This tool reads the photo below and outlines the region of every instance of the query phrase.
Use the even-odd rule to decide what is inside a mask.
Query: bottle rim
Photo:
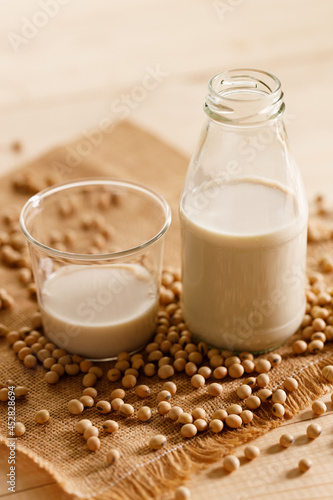
[[[274,75],[268,72],[255,69],[242,68],[222,71],[214,75],[208,82],[208,94],[206,98],[204,110],[215,120],[231,124],[240,125],[250,125],[259,124],[279,116],[284,110],[283,94],[280,80]]]

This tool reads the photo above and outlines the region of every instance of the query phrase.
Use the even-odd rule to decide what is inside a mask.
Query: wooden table
[[[190,156],[203,120],[202,105],[209,76],[226,67],[255,67],[273,72],[281,79],[286,98],[288,129],[294,152],[301,169],[309,198],[318,192],[331,195],[333,145],[332,134],[333,32],[332,27],[333,5],[331,1],[300,0],[272,2],[265,0],[170,0],[164,3],[153,0],[101,0],[94,2],[83,0],[70,0],[59,3],[38,29],[28,24],[37,20],[43,0],[2,0],[0,7],[0,119],[2,123],[0,141],[0,173],[8,171],[59,143],[68,141],[99,124],[101,120],[118,118],[117,103],[129,94],[130,98],[126,113],[129,119],[152,132]],[[256,441],[262,452],[261,458],[244,466],[236,473],[227,475],[218,464],[197,475],[190,483],[193,499],[289,499],[328,499],[333,497],[333,426],[332,403],[328,404],[329,411],[320,421],[324,431],[319,439],[309,444],[305,434],[306,427],[313,414],[308,410]],[[0,483],[0,498],[20,500],[70,500],[47,474],[21,455],[18,461],[18,481],[16,494],[8,493],[5,481]],[[147,74],[153,70],[159,74],[155,88],[147,91],[142,99],[134,88],[142,85]],[[288,450],[282,452],[277,444],[280,435],[287,430],[296,436],[296,444]],[[312,458],[315,466],[305,475],[300,475],[296,468],[299,459],[305,456]],[[1,449],[0,460],[2,474],[6,469],[7,451]],[[20,141],[22,152],[13,151],[13,143]]]

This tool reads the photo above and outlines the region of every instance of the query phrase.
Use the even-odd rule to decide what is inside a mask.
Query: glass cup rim
[[[114,259],[123,257],[137,253],[152,245],[164,235],[170,226],[172,217],[170,207],[166,199],[154,190],[148,187],[138,183],[121,179],[106,177],[90,177],[62,182],[42,190],[30,197],[21,210],[19,220],[21,230],[29,243],[55,256],[71,260],[84,260],[93,261]],[[129,188],[134,191],[143,193],[160,204],[164,211],[164,223],[160,230],[151,238],[136,246],[124,250],[113,252],[94,254],[73,253],[60,250],[49,246],[42,243],[33,237],[28,230],[25,222],[28,211],[34,208],[34,204],[39,203],[42,199],[62,191],[76,187],[84,186],[105,185],[105,184],[125,188]]]

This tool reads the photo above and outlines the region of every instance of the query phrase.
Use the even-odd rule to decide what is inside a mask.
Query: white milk
[[[158,304],[158,294],[151,275],[144,267],[134,264],[127,265],[99,266],[64,266],[48,277],[44,284],[41,294],[41,307],[44,329],[47,336],[59,346],[65,348],[70,352],[79,354],[86,357],[98,359],[114,357],[120,352],[125,351],[131,352],[137,350],[149,340],[156,324],[156,315]]]
[[[237,182],[220,184],[208,183],[183,198],[180,211],[182,230],[183,313],[189,329],[198,337],[202,338],[212,345],[236,351],[263,351],[277,346],[294,333],[300,324],[305,310],[305,273],[307,213],[301,215],[294,196],[279,184],[257,178],[243,178]]]

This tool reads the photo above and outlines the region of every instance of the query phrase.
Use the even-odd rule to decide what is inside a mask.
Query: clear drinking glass
[[[28,241],[40,309],[42,314],[45,333],[57,346],[91,359],[110,359],[122,351],[135,352],[147,342],[154,331],[159,298],[160,276],[163,256],[164,236],[171,222],[171,212],[168,204],[161,196],[146,187],[133,183],[117,180],[99,178],[73,181],[57,185],[38,193],[29,200],[22,210],[20,218],[21,229]]]
[[[279,345],[299,328],[305,309],[305,268],[308,207],[300,173],[290,152],[282,117],[285,107],[280,82],[274,75],[258,70],[240,69],[221,72],[210,80],[204,109],[206,114],[204,125],[187,173],[180,204],[180,214],[182,230],[182,244],[183,314],[189,329],[198,337],[217,347],[239,351],[259,352],[271,349]]]

